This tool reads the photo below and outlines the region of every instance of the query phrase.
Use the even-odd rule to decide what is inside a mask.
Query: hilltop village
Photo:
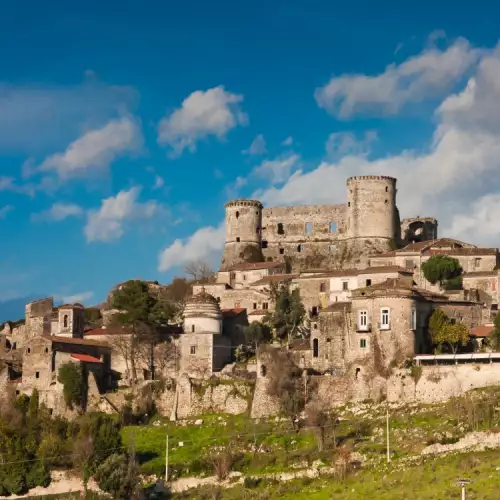
[[[217,407],[230,413],[249,411],[257,418],[278,412],[267,387],[276,352],[286,352],[295,365],[315,377],[318,396],[327,406],[346,401],[378,398],[432,401],[445,399],[471,388],[500,383],[500,366],[487,341],[498,309],[499,249],[478,247],[472,243],[438,236],[438,221],[432,217],[415,217],[401,220],[396,202],[396,179],[383,176],[349,177],[346,186],[347,202],[343,205],[265,207],[257,200],[232,200],[225,205],[226,240],[220,267],[210,281],[192,284],[192,293],[185,302],[178,319],[165,326],[153,348],[154,374],[146,356],[135,353],[132,364],[123,347],[131,333],[113,323],[112,293],[125,285],[117,285],[100,309],[101,325],[91,328],[86,323],[86,309],[80,304],[67,304],[55,307],[52,297],[26,304],[25,320],[4,323],[0,333],[2,370],[0,374],[4,388],[29,395],[37,387],[42,400],[56,415],[66,412],[58,370],[65,363],[77,363],[89,373],[87,407],[109,412],[117,411],[125,399],[119,394],[136,383],[147,384],[151,379],[167,381],[156,407],[175,420]],[[268,343],[243,367],[235,354],[249,342],[246,333],[251,323],[260,323],[276,309],[273,292],[281,284],[298,291],[306,313],[299,332],[286,343]],[[428,331],[430,315],[437,309],[467,328],[470,339],[457,353],[434,354]],[[426,279],[421,267],[433,257],[445,255],[457,260],[462,268],[461,285],[447,289]],[[440,373],[439,380],[422,377],[406,383],[399,370],[409,362]],[[193,390],[211,379],[235,382],[237,390],[221,383],[218,394],[212,381],[210,394]],[[161,294],[162,284],[147,282],[152,293]],[[486,363],[483,371],[472,371],[471,363]]]

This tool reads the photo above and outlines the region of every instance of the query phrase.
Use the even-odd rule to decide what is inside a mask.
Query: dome
[[[186,303],[184,310],[184,318],[190,318],[205,317],[220,320],[222,320],[222,315],[219,304],[214,296],[205,292],[204,287],[201,292],[190,298]]]

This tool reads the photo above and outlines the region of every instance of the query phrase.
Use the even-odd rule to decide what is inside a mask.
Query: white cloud
[[[86,224],[84,231],[88,242],[97,241],[107,242],[118,239],[123,235],[125,222],[131,220],[147,219],[152,217],[160,211],[161,207],[157,202],[152,200],[142,203],[137,201],[142,188],[136,186],[128,190],[122,190],[116,195],[103,200],[100,209],[89,211]]]
[[[212,262],[219,257],[220,253],[224,246],[225,238],[225,228],[223,222],[218,227],[208,226],[201,228],[189,237],[185,239],[177,239],[169,246],[160,253],[159,258],[158,271],[165,272],[172,268],[184,265],[190,262],[201,260],[206,260]]]
[[[239,125],[244,125],[248,122],[246,114],[241,110],[240,104],[243,100],[243,96],[227,92],[222,85],[203,91],[196,91],[189,95],[182,103],[181,107],[161,120],[158,127],[158,140],[160,144],[170,146],[172,150],[170,155],[175,156],[182,154],[185,149],[194,152],[199,141],[204,140],[211,136],[215,136],[220,140],[224,139],[229,131]]]
[[[160,188],[164,186],[164,180],[161,176],[157,175],[155,177],[155,182],[153,188],[155,190]]]
[[[370,150],[370,145],[377,139],[377,135],[375,131],[369,131],[364,134],[363,139],[359,140],[357,138],[352,132],[339,132],[330,134],[326,142],[325,147],[327,155],[331,160],[344,156],[350,155],[357,156],[363,156],[369,154]]]
[[[252,175],[266,179],[272,184],[278,184],[284,182],[289,178],[290,174],[298,165],[300,158],[298,154],[290,154],[271,160],[265,160],[253,170]]]
[[[76,294],[62,295],[54,294],[54,299],[57,301],[61,301],[66,304],[70,304],[81,303],[83,304],[93,298],[94,294],[92,291],[84,291],[86,292],[74,293]]]
[[[28,195],[29,196],[33,196],[35,192],[35,188],[30,184],[19,185],[13,177],[5,176],[0,176],[0,192],[4,191],[8,191],[20,194]]]
[[[359,74],[350,74],[334,77],[324,86],[315,90],[315,98],[320,107],[341,118],[347,118],[355,114],[366,112],[373,114],[395,114],[407,103],[415,103],[429,98],[442,97],[475,66],[484,51],[472,47],[467,40],[460,38],[443,50],[431,46],[416,56],[410,58],[400,64],[391,64],[385,68],[384,72],[374,76]]]
[[[500,179],[500,83],[500,50],[484,55],[473,77],[468,83],[464,91],[447,97],[436,112],[437,124],[432,142],[424,152],[414,151],[404,151],[396,155],[371,160],[360,154],[356,156],[345,156],[334,162],[323,162],[312,171],[299,170],[291,174],[283,186],[260,190],[252,195],[269,204],[278,205],[321,203],[346,203],[346,178],[353,175],[391,175],[398,178],[398,204],[402,217],[426,215],[439,217],[440,234],[458,237],[479,244],[498,246],[500,239],[500,226],[493,223],[495,215],[499,213]]]
[[[291,146],[293,143],[293,138],[290,136],[288,136],[281,144],[284,146]]]
[[[33,214],[31,218],[34,221],[46,220],[53,221],[61,221],[66,219],[70,217],[79,216],[83,214],[83,209],[78,205],[71,203],[56,202],[47,210],[39,213]]]
[[[42,172],[55,172],[63,179],[85,175],[91,170],[100,170],[105,169],[118,157],[125,154],[136,152],[142,147],[143,141],[140,125],[129,117],[109,121],[105,126],[87,132],[70,144],[66,150],[62,153],[55,154],[47,158],[35,169]]]
[[[10,212],[15,208],[11,205],[6,205],[1,208],[0,209],[0,219],[4,219],[7,215]]]
[[[242,153],[246,155],[262,155],[267,152],[265,139],[263,135],[259,133],[255,138],[250,145],[248,149],[242,151]]]

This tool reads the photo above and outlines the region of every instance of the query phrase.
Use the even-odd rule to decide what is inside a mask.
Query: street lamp
[[[461,500],[466,500],[466,485],[470,484],[471,482],[471,480],[462,478],[458,480],[456,484],[462,488],[461,495]]]

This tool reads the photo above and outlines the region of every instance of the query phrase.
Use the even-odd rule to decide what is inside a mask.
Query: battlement
[[[232,200],[228,202],[224,205],[225,208],[236,207],[240,207],[244,206],[249,207],[254,207],[260,209],[264,208],[261,202],[257,200],[242,199],[240,200]]]
[[[395,184],[397,181],[397,179],[393,177],[389,176],[364,175],[363,175],[361,176],[353,176],[348,178],[347,180],[347,184],[358,181],[367,180],[381,180],[391,182]]]

